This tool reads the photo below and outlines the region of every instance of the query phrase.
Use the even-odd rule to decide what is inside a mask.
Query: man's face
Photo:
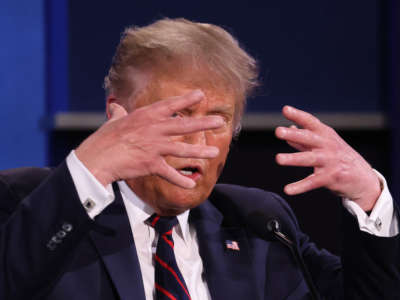
[[[165,157],[166,162],[184,175],[189,177],[195,180],[196,186],[192,189],[185,189],[175,185],[155,175],[141,177],[129,180],[127,182],[134,192],[144,201],[154,208],[157,213],[164,215],[176,215],[188,209],[198,206],[207,198],[221,173],[227,157],[232,137],[233,120],[235,111],[235,99],[234,95],[214,88],[206,88],[199,86],[191,86],[178,81],[168,80],[158,80],[157,85],[156,92],[153,91],[151,97],[142,97],[134,101],[134,109],[174,96],[179,96],[189,92],[195,89],[201,89],[205,95],[204,99],[199,103],[182,111],[178,112],[176,117],[192,117],[194,118],[203,116],[216,115],[223,117],[226,123],[223,127],[217,129],[198,132],[181,136],[175,136],[171,137],[171,142],[175,141],[193,144],[199,144],[219,147],[219,155],[212,159],[200,159],[182,158],[170,156]]]

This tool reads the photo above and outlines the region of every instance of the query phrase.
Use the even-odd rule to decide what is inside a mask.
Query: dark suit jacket
[[[139,265],[128,219],[120,193],[115,185],[116,200],[93,220],[89,218],[80,201],[65,163],[54,170],[30,168],[7,171],[0,173],[0,299],[52,299],[56,300],[89,299],[144,299],[144,290]],[[294,215],[286,203],[276,195],[261,190],[229,185],[217,185],[208,200],[190,212],[189,221],[195,226],[198,236],[200,254],[203,260],[206,280],[213,299],[308,299],[308,289],[302,273],[289,250],[278,241],[261,238],[247,225],[246,216],[255,211],[265,212],[280,219],[284,225],[284,231],[293,238],[307,265],[321,295],[328,299],[400,299],[399,238],[379,238],[359,231],[357,223],[349,214],[344,216],[344,241],[343,266],[339,258],[316,248],[300,230]],[[238,241],[240,251],[226,249],[226,240]]]

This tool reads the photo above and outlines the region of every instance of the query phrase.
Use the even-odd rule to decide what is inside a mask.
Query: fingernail
[[[280,127],[278,127],[277,130],[277,134],[280,136],[285,136],[287,132],[286,128]]]
[[[283,154],[277,154],[277,161],[280,163],[284,163],[286,159],[286,156]]]
[[[294,108],[293,107],[289,105],[285,105],[284,108],[285,111],[286,109],[286,112],[290,113],[294,111]]]
[[[207,116],[209,117],[205,117],[207,118],[207,122],[210,122],[210,126],[220,127],[225,124],[225,120],[222,117],[218,116]]]
[[[284,192],[289,195],[290,195],[292,194],[294,190],[292,186],[288,185],[286,187],[285,185]]]
[[[215,118],[215,124],[221,126],[225,124],[225,120],[221,117],[217,116]]]
[[[204,97],[204,92],[203,94],[202,90],[198,89],[194,91],[193,91],[192,95],[195,97]]]
[[[206,152],[207,154],[205,155],[210,156],[217,156],[219,153],[219,149],[216,147],[208,147],[207,151]]]

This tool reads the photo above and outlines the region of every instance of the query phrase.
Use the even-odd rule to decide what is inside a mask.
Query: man
[[[276,160],[280,165],[314,166],[314,173],[301,181],[287,185],[284,192],[293,195],[324,186],[344,198],[344,246],[343,261],[323,250],[318,250],[299,229],[295,217],[285,202],[276,195],[259,190],[229,185],[215,185],[225,163],[232,138],[238,132],[246,99],[257,84],[257,64],[226,31],[214,25],[195,23],[182,19],[164,19],[145,27],[127,29],[118,47],[106,80],[108,121],[86,140],[55,170],[39,169],[22,169],[3,172],[0,191],[2,225],[0,233],[1,295],[3,299],[307,299],[314,284],[320,296],[329,299],[395,299],[399,297],[398,224],[392,200],[382,176],[378,175],[362,157],[349,146],[330,128],[308,113],[286,106],[283,110],[284,116],[301,127],[277,127],[276,135],[300,151],[292,154],[278,154]],[[251,218],[258,214],[272,216],[280,221],[295,247],[293,253],[283,244],[259,233]],[[157,228],[160,220],[173,220],[178,223],[168,231],[159,232]],[[311,274],[312,284],[306,273],[294,259],[296,253],[300,254]],[[162,260],[160,248],[163,243],[169,251],[171,265]],[[162,281],[165,272],[169,279]]]

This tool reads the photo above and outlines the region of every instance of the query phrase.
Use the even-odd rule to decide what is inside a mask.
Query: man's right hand
[[[198,89],[182,96],[168,98],[140,108],[129,113],[120,105],[112,102],[109,106],[110,119],[85,140],[75,151],[78,158],[100,183],[105,186],[117,180],[134,178],[149,175],[157,175],[183,188],[193,188],[196,182],[182,175],[166,163],[164,156],[169,155],[177,157],[185,157],[202,159],[213,158],[218,155],[218,148],[204,145],[197,145],[173,141],[169,137],[188,134],[200,131],[218,128],[224,125],[224,120],[217,116],[208,116],[196,118],[190,117],[175,117],[176,113],[203,100],[204,94]]]

